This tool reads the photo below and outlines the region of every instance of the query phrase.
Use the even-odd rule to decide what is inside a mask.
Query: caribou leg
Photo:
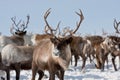
[[[101,71],[105,71],[104,70],[105,59],[102,59],[101,66]]]
[[[75,66],[76,68],[77,64],[79,57],[78,55],[74,55],[75,63],[74,67]]]
[[[57,77],[61,80],[64,80],[64,73],[65,71],[61,69],[61,70],[56,73]]]
[[[15,64],[15,68],[16,76],[16,80],[19,80],[20,76],[20,70],[21,66],[20,63],[16,63],[18,64]]]
[[[97,64],[95,64],[95,66],[97,69],[101,69],[101,65],[100,60],[97,54],[96,57]]]
[[[86,57],[83,55],[81,56],[83,61],[82,66],[82,70],[81,71],[84,72],[83,70],[84,70],[87,58],[88,57]]]
[[[120,68],[120,54],[119,56],[119,70]]]
[[[61,76],[60,75],[60,80],[64,80],[64,73],[65,71],[64,70],[60,70]]]
[[[104,71],[105,60],[106,62],[107,60],[107,68],[108,66],[108,53],[106,53],[102,55],[102,59],[101,64],[102,64],[101,68],[103,69],[100,70]]]
[[[8,65],[6,71],[5,69],[7,76],[6,74],[7,80],[10,80],[10,67]]]
[[[116,59],[115,55],[113,58],[112,56],[112,63],[114,67],[114,70],[117,71],[117,69],[115,63],[115,57]]]
[[[55,73],[53,72],[48,72],[50,73],[50,77],[49,80],[55,80]]]
[[[44,72],[40,70],[38,72],[39,76],[38,80],[41,80],[43,78],[44,74]]]
[[[30,80],[35,80],[35,77],[38,69],[36,65],[32,62],[32,79]],[[42,76],[41,74],[40,76]]]

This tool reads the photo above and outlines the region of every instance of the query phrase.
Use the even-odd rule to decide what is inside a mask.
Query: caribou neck
[[[60,65],[65,71],[68,67],[71,59],[71,54],[70,47],[68,44],[65,48],[65,50],[60,51],[59,60]]]
[[[24,36],[11,36],[10,38],[15,44],[20,45],[24,45]]]

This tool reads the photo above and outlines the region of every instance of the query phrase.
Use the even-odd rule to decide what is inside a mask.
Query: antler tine
[[[23,23],[19,26],[23,29],[20,30],[23,30],[25,26],[25,22],[23,20]]]
[[[15,25],[16,26],[17,26],[16,21],[15,23],[16,17],[12,17],[11,19]]]
[[[120,33],[118,29],[118,27],[120,23],[120,22],[117,22],[115,18],[114,21],[114,27],[116,31],[116,33]]]
[[[80,12],[81,13],[75,12],[79,17],[80,15],[80,20],[81,21],[77,22],[76,23],[77,28],[72,32],[72,34],[76,33],[76,32],[79,28],[81,24],[84,19],[84,17],[82,12],[79,8]]]
[[[18,23],[17,25],[15,21],[16,19],[16,17],[12,17],[11,20],[13,21],[12,27],[13,26],[14,27],[13,25],[14,25],[18,28],[15,30],[19,31],[19,27],[17,26],[21,23],[21,19]],[[15,29],[16,28],[14,28],[14,29]]]
[[[46,19],[47,19],[48,15],[51,13],[50,10],[52,8],[49,8],[46,12],[44,16],[44,18],[46,25],[49,29],[52,35],[53,33],[54,30],[51,28]]]
[[[29,22],[30,16],[28,14],[27,17],[26,28],[27,28]]]
[[[56,35],[58,28],[59,30],[59,26],[61,22],[61,21],[59,21],[57,26],[56,29],[53,29],[53,32],[54,30]]]
[[[28,26],[28,25],[30,17],[31,16],[27,15],[27,20],[26,25],[24,21],[23,20],[23,24],[20,26],[23,27],[23,32]]]
[[[18,29],[19,27],[18,26],[21,22],[23,20],[20,20],[17,25]]]
[[[57,26],[55,30],[58,30],[59,28],[59,24],[60,26],[61,21],[59,21]]]
[[[46,25],[44,30],[47,35],[48,33],[48,27]]]
[[[50,12],[51,8],[49,8],[46,12],[44,16],[44,19],[46,24],[50,29],[50,27],[46,19],[47,19],[48,15],[52,12]]]
[[[58,29],[59,31],[58,36],[61,36],[61,32],[59,27]]]

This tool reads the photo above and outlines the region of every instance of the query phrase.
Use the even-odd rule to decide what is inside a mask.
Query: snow
[[[109,62],[108,66],[109,66],[108,70],[105,63],[105,70],[103,71],[99,70],[101,69],[96,69],[93,62],[91,64],[88,58],[88,61],[87,59],[86,65],[85,72],[81,72],[81,70],[82,60],[80,59],[78,63],[78,66],[76,67],[72,66],[75,64],[73,62],[73,65],[70,64],[69,68],[68,69],[65,73],[64,80],[120,80],[120,70],[116,71],[115,72],[113,66],[111,62],[111,58],[110,57]],[[33,72],[30,70],[26,71],[28,70],[23,70],[21,71],[20,80],[31,80],[31,76],[32,78],[31,74]],[[11,71],[11,80],[15,80],[15,72],[13,71]],[[49,75],[49,74],[46,70],[45,73],[48,77],[44,77],[43,80],[50,80],[48,79]],[[117,57],[116,61],[117,67],[119,67],[118,62],[119,61]],[[38,77],[38,73],[36,76],[36,80],[37,80]],[[57,76],[55,80],[60,80],[57,78]],[[95,60],[94,61],[95,63]]]

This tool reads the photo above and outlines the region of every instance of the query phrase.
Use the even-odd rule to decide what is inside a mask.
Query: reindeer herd
[[[101,71],[104,71],[104,68],[105,62],[109,63],[108,59],[109,57],[108,55],[112,56],[111,60],[115,71],[117,71],[118,70],[115,63],[115,59],[118,55],[120,61],[120,38],[117,36],[109,35],[105,37],[99,35],[87,36],[77,36],[75,35],[81,24],[84,19],[84,17],[82,12],[80,9],[80,12],[76,12],[76,14],[80,17],[80,21],[76,23],[76,27],[74,30],[70,30],[70,28],[65,28],[61,31],[63,31],[62,33],[59,28],[60,22],[58,24],[56,28],[57,29],[52,29],[47,20],[47,18],[51,12],[49,8],[45,13],[44,15],[45,27],[45,33],[43,34],[34,34],[28,35],[26,30],[28,26],[30,17],[28,14],[26,24],[25,22],[21,23],[21,19],[18,23],[16,23],[16,19],[15,17],[11,18],[11,19],[13,23],[11,28],[10,29],[12,36],[6,36],[0,35],[0,73],[6,72],[6,80],[10,80],[10,70],[15,70],[16,74],[16,80],[19,80],[20,76],[20,71],[23,70],[32,70],[32,79],[30,80],[35,80],[36,73],[40,74],[38,80],[41,80],[45,74],[43,73],[46,69],[49,73],[49,80],[55,80],[55,74],[60,80],[64,80],[64,74],[67,69],[69,65],[73,65],[72,62],[74,57],[75,62],[74,66],[78,66],[78,61],[81,57],[82,61],[82,65],[81,70],[85,70],[85,67],[87,58],[89,58],[90,62],[96,61],[94,62],[97,69],[101,69]],[[114,21],[114,27],[116,31],[116,33],[120,33],[118,29],[120,23],[115,20]],[[3,76],[0,78],[4,80]]]

